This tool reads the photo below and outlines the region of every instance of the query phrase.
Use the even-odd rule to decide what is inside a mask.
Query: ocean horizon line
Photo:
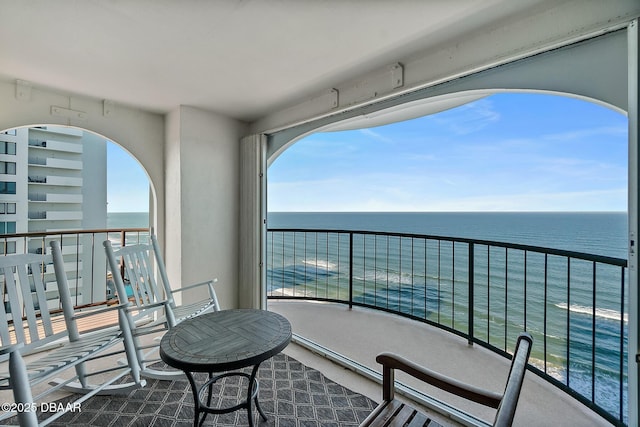
[[[426,214],[431,213],[438,214],[453,213],[451,214],[462,213],[471,213],[475,214],[480,213],[496,214],[503,213],[538,213],[542,214],[547,213],[554,213],[581,214],[600,213],[613,214],[617,213],[624,214],[628,214],[628,211],[615,210],[605,211],[607,210],[579,211],[507,211],[503,210],[499,211],[492,211],[488,210],[484,211],[319,211],[269,211],[266,213],[292,213],[296,214],[313,213],[350,213],[357,214],[380,213],[384,214],[399,213],[409,213]]]

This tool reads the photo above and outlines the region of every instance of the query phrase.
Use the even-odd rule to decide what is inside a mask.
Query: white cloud
[[[454,133],[459,135],[463,135],[475,132],[491,124],[500,121],[501,114],[493,108],[493,103],[487,99],[482,99],[433,116],[431,117],[435,122],[447,127]]]
[[[329,143],[332,160],[322,155],[321,143],[312,148],[318,152],[292,163],[294,172],[284,176],[278,175],[280,182],[269,179],[269,210],[276,211],[606,211],[627,209],[627,177],[624,153],[610,151],[611,145],[599,144],[597,138],[619,142],[628,130],[614,121],[588,128],[592,122],[583,120],[583,129],[577,129],[579,121],[536,127],[533,120],[535,114],[520,115],[518,120],[524,120],[532,125],[520,130],[506,127],[488,136],[489,131],[469,138],[460,135],[483,129],[503,119],[490,99],[484,99],[429,117],[425,128],[410,127],[383,134],[379,129],[364,129],[338,139],[334,133]],[[363,135],[369,140],[393,143],[393,148],[373,143],[362,151]],[[556,142],[585,141],[577,148]],[[298,173],[308,169],[314,174]],[[540,132],[548,132],[540,138]]]
[[[394,141],[393,140],[381,134],[370,129],[359,129],[358,131],[366,136],[370,137],[376,140],[386,143],[391,143]]]
[[[600,127],[576,130],[551,134],[543,135],[543,139],[547,140],[562,141],[578,140],[600,135],[618,136],[626,136],[628,129],[623,126],[610,126],[606,127]]]
[[[623,188],[598,191],[579,191],[514,194],[486,195],[445,200],[444,199],[436,200],[429,204],[427,211],[623,211],[627,209],[626,201],[627,190]]]

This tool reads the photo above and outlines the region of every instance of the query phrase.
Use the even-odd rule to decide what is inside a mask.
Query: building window
[[[16,155],[16,144],[17,143],[13,142],[0,141],[0,154],[3,154]]]
[[[8,241],[4,242],[0,242],[0,255],[11,254],[15,254],[16,252],[16,242],[11,241]]]
[[[16,182],[8,182],[0,181],[0,194],[16,194]]]
[[[0,234],[15,234],[16,232],[16,222],[0,222]]]
[[[0,214],[16,214],[16,203],[0,203]]]
[[[0,174],[3,174],[16,175],[16,163],[14,162],[10,162],[0,161]]]
[[[2,134],[16,136],[17,134],[17,130],[15,129],[12,129],[2,132]]]

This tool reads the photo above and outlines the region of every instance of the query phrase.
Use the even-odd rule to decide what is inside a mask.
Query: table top
[[[289,343],[292,335],[290,323],[282,315],[264,310],[238,309],[236,310],[225,310],[204,314],[181,322],[166,333],[160,343],[160,356],[163,361],[172,367],[191,372],[219,372],[238,369],[258,364],[283,350]]]

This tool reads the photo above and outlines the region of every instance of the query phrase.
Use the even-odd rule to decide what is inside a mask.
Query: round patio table
[[[281,315],[264,310],[238,309],[236,310],[224,310],[205,314],[183,321],[168,331],[162,338],[159,351],[161,359],[170,366],[184,371],[191,385],[195,404],[194,426],[202,425],[208,414],[219,414],[232,412],[243,408],[247,409],[249,425],[253,427],[252,400],[263,419],[267,419],[258,402],[258,384],[256,377],[260,363],[280,352],[289,344],[292,335],[290,323]],[[240,376],[248,379],[246,400],[234,406],[223,408],[211,408],[211,404],[213,384],[220,379],[230,376]],[[209,379],[198,388],[193,375],[196,371],[209,373]],[[236,371],[253,365],[251,374]],[[219,375],[212,375],[223,372]]]

